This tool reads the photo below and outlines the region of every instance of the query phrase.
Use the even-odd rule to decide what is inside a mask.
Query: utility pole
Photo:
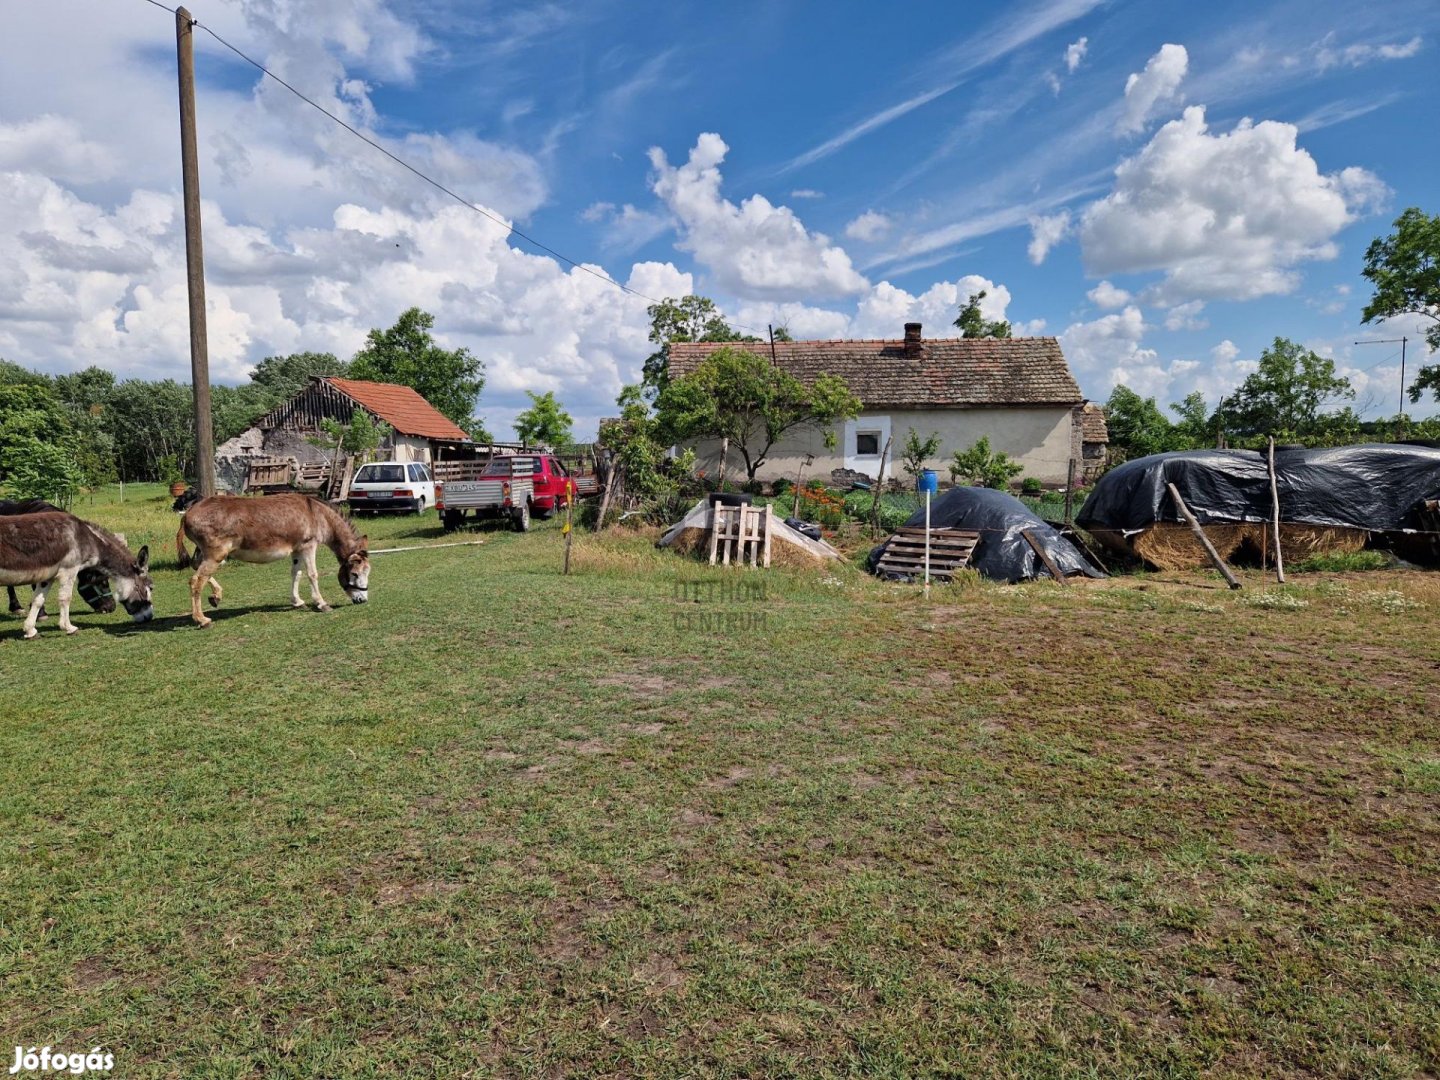
[[[1400,403],[1397,415],[1397,434],[1403,431],[1404,426],[1406,381],[1405,379],[1406,349],[1409,337],[1403,336],[1399,339],[1374,339],[1354,342],[1355,345],[1365,345],[1399,343],[1403,346],[1400,352],[1401,359],[1400,372]]]
[[[182,169],[190,330],[190,345],[195,425],[196,481],[201,498],[215,493],[213,422],[209,379],[203,256],[196,125],[193,35],[195,21],[183,6],[176,9],[177,55],[181,133]]]

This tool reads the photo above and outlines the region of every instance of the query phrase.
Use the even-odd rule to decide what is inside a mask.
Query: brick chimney
[[[922,324],[918,322],[906,322],[904,326],[904,354],[909,359],[919,359],[923,352]]]

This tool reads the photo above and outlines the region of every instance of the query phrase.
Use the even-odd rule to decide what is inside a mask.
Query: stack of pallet
[[[945,528],[932,528],[929,532],[929,574],[932,579],[951,580],[957,571],[967,566],[971,556],[980,539],[979,532]],[[921,579],[924,574],[927,529],[920,527],[901,527],[886,543],[884,552],[875,568],[880,575]]]
[[[768,506],[731,506],[713,505],[709,550],[710,565],[742,564],[748,561],[751,566],[771,567],[772,509]]]

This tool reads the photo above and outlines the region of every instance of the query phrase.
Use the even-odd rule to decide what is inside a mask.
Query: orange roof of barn
[[[348,379],[330,376],[323,380],[353,400],[371,414],[389,425],[402,435],[441,440],[469,440],[469,435],[412,388],[400,385]]]
[[[823,372],[843,378],[866,408],[934,409],[1009,406],[1077,406],[1084,400],[1055,337],[999,339],[991,338],[921,338],[917,337],[908,343],[902,339],[880,340],[817,340],[774,342],[776,364],[809,386]],[[771,343],[676,342],[669,345],[669,370],[675,378],[693,371],[712,353],[727,346],[746,349],[769,358]]]

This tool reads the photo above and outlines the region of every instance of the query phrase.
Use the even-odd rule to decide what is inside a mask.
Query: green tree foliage
[[[691,294],[679,299],[668,298],[646,308],[652,322],[649,340],[660,348],[646,359],[643,370],[642,388],[648,398],[654,400],[668,383],[669,346],[676,342],[756,342],[759,338],[741,335],[727,324],[710,298]],[[782,326],[776,335],[776,340],[788,340],[788,332]]]
[[[1432,352],[1440,351],[1440,215],[1429,215],[1412,206],[1395,219],[1393,234],[1372,241],[1366,253],[1363,274],[1375,287],[1374,294],[1362,313],[1363,321],[1368,322],[1404,314],[1418,314],[1431,320],[1433,324],[1426,331],[1425,341]],[[1428,390],[1440,401],[1440,363],[1422,366],[1409,388],[1410,401],[1417,403]]]
[[[1285,338],[1277,337],[1271,347],[1262,353],[1256,371],[1249,375],[1227,402],[1224,413],[1227,429],[1243,437],[1274,437],[1279,441],[1332,442],[1357,422],[1351,410],[1327,414],[1325,407],[1356,395],[1348,380],[1336,374],[1334,362]]]
[[[1003,452],[992,451],[988,437],[982,437],[967,450],[955,452],[950,469],[952,482],[1005,490],[1011,480],[1023,472],[1023,466]]]
[[[1107,402],[1105,410],[1111,448],[1120,452],[1114,456],[1120,459],[1137,458],[1180,448],[1174,426],[1157,405],[1155,398],[1144,398],[1122,384],[1116,386]]]
[[[273,403],[270,407],[288,400],[316,376],[330,376],[347,377],[350,365],[329,353],[301,352],[289,355],[266,357],[257,363],[250,377],[251,384],[265,391]]]
[[[70,413],[46,382],[21,381],[0,383],[0,482],[10,496],[22,498],[42,498],[66,506],[85,477],[77,452],[79,442]]]
[[[913,478],[917,478],[924,467],[924,462],[938,455],[941,445],[941,438],[937,432],[923,439],[913,427],[908,429],[907,437],[901,452],[901,459],[904,471]]]
[[[348,424],[341,425],[338,421],[328,418],[321,420],[322,437],[310,440],[315,444],[333,453],[343,453],[365,456],[375,451],[391,433],[390,425],[374,419],[362,409],[356,409]]]
[[[988,296],[988,292],[983,290],[970,296],[966,304],[960,308],[959,314],[953,325],[961,329],[963,338],[1008,338],[1012,336],[1010,323],[1004,320],[990,321],[983,318],[980,308],[980,302]]]
[[[540,395],[527,391],[527,395],[531,401],[531,407],[517,415],[514,425],[515,431],[522,442],[528,445],[557,447],[567,445],[573,441],[572,429],[573,419],[562,407],[552,391]]]
[[[644,497],[655,497],[670,493],[675,487],[674,472],[666,468],[666,452],[669,444],[662,433],[660,422],[646,401],[641,385],[624,387],[616,401],[622,413],[619,418],[601,423],[598,441],[613,454],[612,468],[623,470],[625,491]]]
[[[118,474],[123,480],[151,480],[161,478],[160,463],[164,458],[174,457],[183,476],[194,476],[194,416],[191,386],[167,379],[162,381],[127,380],[116,385],[107,408],[108,427],[114,439]]]
[[[666,431],[678,440],[729,438],[730,446],[741,453],[751,483],[776,442],[787,433],[804,426],[825,427],[825,444],[833,447],[836,438],[830,425],[858,416],[862,404],[841,378],[822,373],[809,388],[765,357],[741,348],[727,347],[715,351],[695,371],[669,382],[657,400],[658,415]]]
[[[350,376],[357,379],[394,383],[411,387],[428,400],[436,409],[460,426],[468,423],[473,414],[477,398],[484,385],[483,364],[465,348],[443,350],[433,339],[434,316],[417,308],[411,308],[401,315],[393,327],[384,330],[372,329],[368,334],[366,346],[357,353],[350,366]]]

